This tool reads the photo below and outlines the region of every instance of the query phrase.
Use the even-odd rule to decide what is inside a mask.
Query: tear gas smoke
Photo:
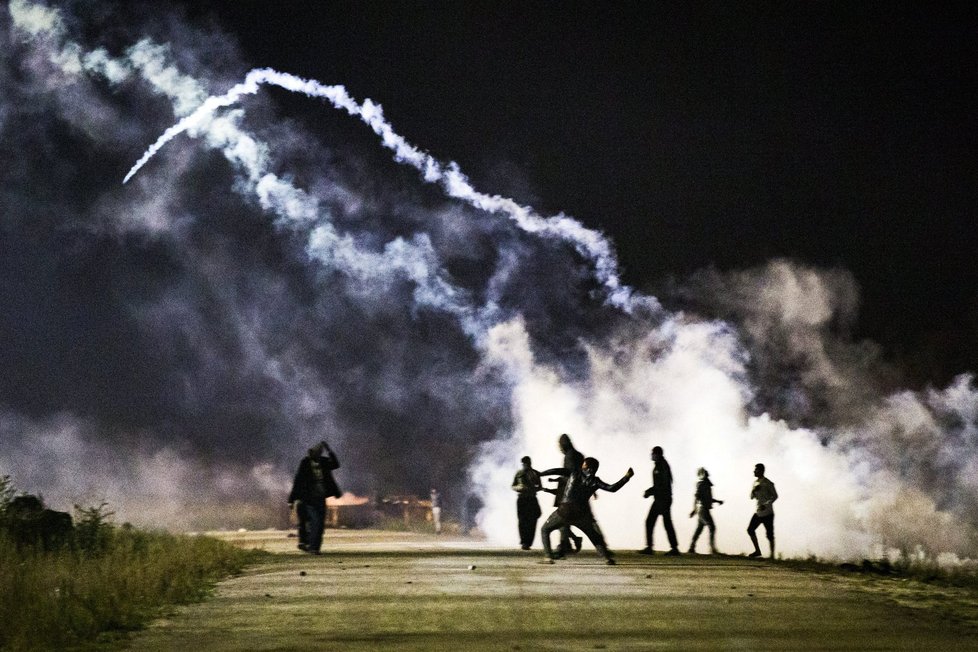
[[[607,239],[565,215],[543,218],[509,198],[487,195],[476,190],[454,162],[445,165],[406,141],[383,117],[382,107],[369,99],[359,104],[340,85],[326,85],[267,68],[251,70],[243,82],[234,86],[222,96],[208,98],[192,113],[164,132],[132,167],[123,180],[124,185],[168,142],[181,133],[204,131],[216,110],[236,104],[245,94],[256,94],[262,85],[273,85],[314,98],[325,98],[335,107],[361,119],[381,138],[381,144],[394,152],[396,161],[412,166],[422,173],[426,182],[440,184],[448,195],[465,201],[476,208],[491,213],[505,213],[525,231],[559,238],[570,242],[594,264],[594,273],[609,292],[609,303],[629,311],[633,309],[631,288],[621,286],[616,257]],[[658,307],[653,297],[641,297],[653,308]]]
[[[0,141],[6,153],[57,150],[65,163],[56,167],[25,157],[23,169],[0,171],[5,233],[0,331],[11,334],[0,361],[21,382],[0,381],[0,472],[55,502],[107,498],[124,519],[183,527],[272,518],[285,498],[293,465],[309,443],[327,436],[341,457],[340,485],[357,494],[441,489],[458,504],[471,489],[483,498],[482,529],[502,545],[515,541],[515,499],[508,485],[524,453],[541,469],[558,464],[557,435],[566,431],[580,450],[601,460],[600,477],[613,482],[631,465],[637,476],[616,495],[602,494],[593,506],[613,549],[641,545],[652,445],[662,445],[675,477],[673,514],[682,546],[688,542],[695,468],[706,467],[724,504],[715,509],[721,551],[745,551],[752,465],[764,461],[781,497],[776,504],[779,550],[786,554],[856,555],[887,546],[973,554],[978,550],[976,392],[972,377],[923,393],[886,390],[887,369],[871,344],[853,342],[844,334],[859,301],[855,281],[845,271],[816,269],[785,260],[727,275],[708,270],[677,282],[670,294],[673,310],[622,283],[612,242],[568,216],[543,217],[512,199],[477,191],[455,163],[443,164],[401,137],[373,101],[356,102],[344,89],[265,68],[253,70],[238,84],[233,48],[174,21],[161,29],[168,46],[143,37],[121,55],[74,39],[61,11],[22,0],[11,0],[9,31],[0,36]],[[422,205],[372,172],[335,164],[349,153],[308,146],[315,138],[281,119],[257,91],[266,84],[321,99],[366,123],[397,161],[413,168],[448,196],[437,206]],[[111,168],[162,131],[118,186],[110,183]],[[219,153],[229,165],[197,152],[201,146]],[[175,143],[181,132],[199,140]]]

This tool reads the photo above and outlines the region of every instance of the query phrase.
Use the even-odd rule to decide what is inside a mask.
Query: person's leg
[[[517,522],[520,545],[525,549],[526,531],[526,517],[521,496],[517,500]]]
[[[663,521],[670,547],[670,553],[674,554],[678,553],[678,542],[671,517],[671,500],[668,503],[664,502],[662,509],[662,515]]]
[[[535,526],[535,520],[531,518],[529,506],[525,496],[520,496],[517,501],[517,511],[519,536],[521,548],[528,549],[533,536],[533,529]]]
[[[575,521],[574,526],[578,528],[590,541],[600,555],[610,563],[614,563],[613,556],[606,544],[602,531],[592,515],[587,515]]]
[[[709,531],[710,550],[712,554],[717,554],[717,549],[715,543],[715,538],[716,528],[712,515],[709,510],[705,510],[701,513],[700,522],[700,530],[704,524]]]
[[[764,518],[764,524],[766,536],[770,545],[770,558],[775,559],[775,548],[774,525],[774,513]]]
[[[645,522],[646,546],[644,550],[639,552],[644,552],[651,553],[653,550],[653,532],[656,521],[659,515],[658,504],[654,499]]]
[[[308,522],[304,505],[301,501],[297,501],[296,506],[298,548],[302,550],[306,550],[308,546]]]
[[[747,531],[748,534],[754,547],[754,551],[749,556],[756,557],[762,556],[756,534],[756,530],[759,526],[761,522],[760,518],[755,513],[751,518]]]
[[[532,499],[531,508],[529,519],[528,531],[527,546],[532,547],[536,532],[537,524],[542,513],[539,503],[535,495]]]
[[[560,552],[565,554],[573,549],[570,543],[570,529],[568,525],[564,527],[560,528],[560,533],[559,552]]]
[[[571,528],[568,528],[569,544],[569,551],[575,553],[580,551],[582,546],[583,537],[579,536],[576,536]]]
[[[697,526],[694,531],[688,551],[690,553],[694,553],[697,541],[704,528],[704,522],[701,516],[698,520]]]
[[[307,513],[307,524],[308,528],[307,551],[318,554],[321,547],[325,517],[325,504],[321,501],[313,501],[306,505]]]
[[[565,526],[565,521],[556,509],[547,519],[541,529],[541,538],[545,555],[549,559],[553,559],[554,555],[551,547],[550,536],[553,530],[561,528]]]

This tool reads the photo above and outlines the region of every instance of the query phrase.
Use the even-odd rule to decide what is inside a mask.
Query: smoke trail
[[[655,298],[635,295],[631,288],[621,283],[616,256],[609,241],[599,233],[586,228],[577,221],[563,214],[547,218],[542,217],[511,199],[495,195],[490,196],[476,190],[454,162],[445,165],[406,141],[384,118],[381,106],[368,99],[358,104],[341,85],[327,85],[268,68],[250,70],[244,81],[234,86],[223,95],[210,97],[196,110],[165,131],[147,150],[133,166],[123,180],[124,185],[164,146],[176,136],[186,131],[192,134],[205,127],[217,110],[237,103],[243,96],[257,93],[261,85],[272,85],[311,97],[327,99],[334,107],[361,119],[381,138],[382,145],[395,153],[395,160],[410,165],[419,171],[426,182],[439,184],[448,195],[462,200],[481,210],[505,214],[526,232],[555,236],[572,243],[580,253],[593,262],[597,278],[607,290],[609,304],[630,312],[640,305],[652,313],[659,309]]]

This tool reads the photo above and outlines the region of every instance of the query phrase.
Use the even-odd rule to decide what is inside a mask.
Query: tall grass
[[[925,582],[966,588],[978,591],[978,563],[974,560],[968,560],[952,564],[942,563],[932,557],[922,557],[910,555],[902,555],[892,563],[893,572],[900,576]]]
[[[35,547],[18,547],[0,532],[0,650],[61,649],[95,641],[101,634],[139,629],[159,613],[164,606],[198,600],[205,596],[219,579],[239,572],[261,552],[241,550],[215,539],[141,531],[126,526],[116,527],[101,520],[104,515],[101,507],[89,509],[88,534],[96,538],[85,545],[47,552]],[[85,534],[85,510],[80,510],[79,529]]]
[[[900,580],[914,580],[935,585],[960,587],[978,593],[978,561],[972,559],[949,561],[943,562],[933,555],[925,555],[918,553],[909,553],[904,551],[894,555],[893,559],[886,557],[876,560],[864,559],[860,562],[840,562],[824,560],[812,555],[805,559],[797,558],[779,560],[783,565],[804,571],[857,573]]]

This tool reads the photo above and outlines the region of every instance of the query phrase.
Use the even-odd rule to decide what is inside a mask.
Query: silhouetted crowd
[[[585,536],[610,566],[616,563],[589,503],[599,490],[613,493],[619,491],[635,474],[631,467],[615,482],[607,483],[598,476],[599,461],[578,451],[566,433],[558,437],[558,447],[563,457],[561,465],[542,471],[534,470],[530,456],[523,457],[511,485],[518,495],[516,504],[520,545],[523,550],[531,550],[534,541],[537,524],[543,514],[537,494],[544,491],[554,495],[554,509],[541,526],[540,533],[546,562],[550,563],[580,551]],[[288,500],[296,516],[300,549],[312,554],[320,554],[325,523],[326,497],[341,497],[341,492],[332,474],[340,465],[338,456],[323,440],[311,448],[299,464]],[[645,547],[638,554],[654,555],[653,536],[657,522],[661,519],[669,546],[664,555],[681,556],[671,513],[673,498],[673,474],[660,446],[651,448],[652,483],[644,492],[644,497],[653,499],[645,521]],[[765,466],[759,462],[754,468],[754,481],[750,495],[757,505],[746,530],[755,549],[749,557],[762,557],[756,531],[762,525],[769,544],[769,557],[775,557],[774,511],[773,504],[778,497],[774,484],[765,475]],[[712,513],[713,506],[724,502],[713,497],[713,486],[706,468],[697,469],[697,479],[690,518],[697,517],[697,524],[687,553],[695,553],[697,541],[704,530],[708,530],[710,554],[719,554],[716,545],[716,528]],[[441,496],[439,490],[431,489],[431,514],[436,535],[441,533]],[[551,534],[559,531],[559,541],[556,548],[552,547]],[[467,524],[477,510],[467,509]],[[544,477],[555,486],[544,487]]]
[[[537,523],[542,513],[537,496],[538,491],[553,493],[555,510],[546,520],[540,530],[546,563],[551,563],[581,550],[582,537],[573,534],[574,527],[588,538],[607,564],[614,565],[615,561],[590,507],[590,501],[598,490],[616,492],[633,477],[634,471],[630,467],[616,483],[606,483],[597,476],[600,461],[576,451],[567,433],[558,437],[558,446],[563,456],[562,466],[540,471],[534,470],[531,457],[522,457],[521,467],[514,477],[512,488],[518,493],[517,504],[518,527],[521,549],[528,550],[532,548]],[[681,556],[671,514],[673,495],[673,475],[660,445],[651,449],[652,483],[644,492],[644,498],[652,498],[652,503],[645,521],[645,547],[637,552],[646,555],[654,555],[653,535],[656,524],[661,517],[669,545],[666,555]],[[750,496],[757,506],[746,530],[755,549],[749,557],[763,556],[756,535],[756,530],[763,524],[772,560],[775,554],[774,519],[773,503],[778,496],[773,483],[765,475],[765,466],[759,462],[754,468],[755,479]],[[704,529],[709,530],[710,554],[718,554],[715,537],[716,528],[712,515],[713,506],[724,502],[714,498],[708,471],[702,467],[697,470],[698,480],[694,491],[693,506],[690,516],[699,519],[687,552],[695,554],[696,544]],[[543,487],[542,477],[555,476],[556,488]],[[552,548],[551,535],[554,530],[560,530],[560,542],[556,549]]]

